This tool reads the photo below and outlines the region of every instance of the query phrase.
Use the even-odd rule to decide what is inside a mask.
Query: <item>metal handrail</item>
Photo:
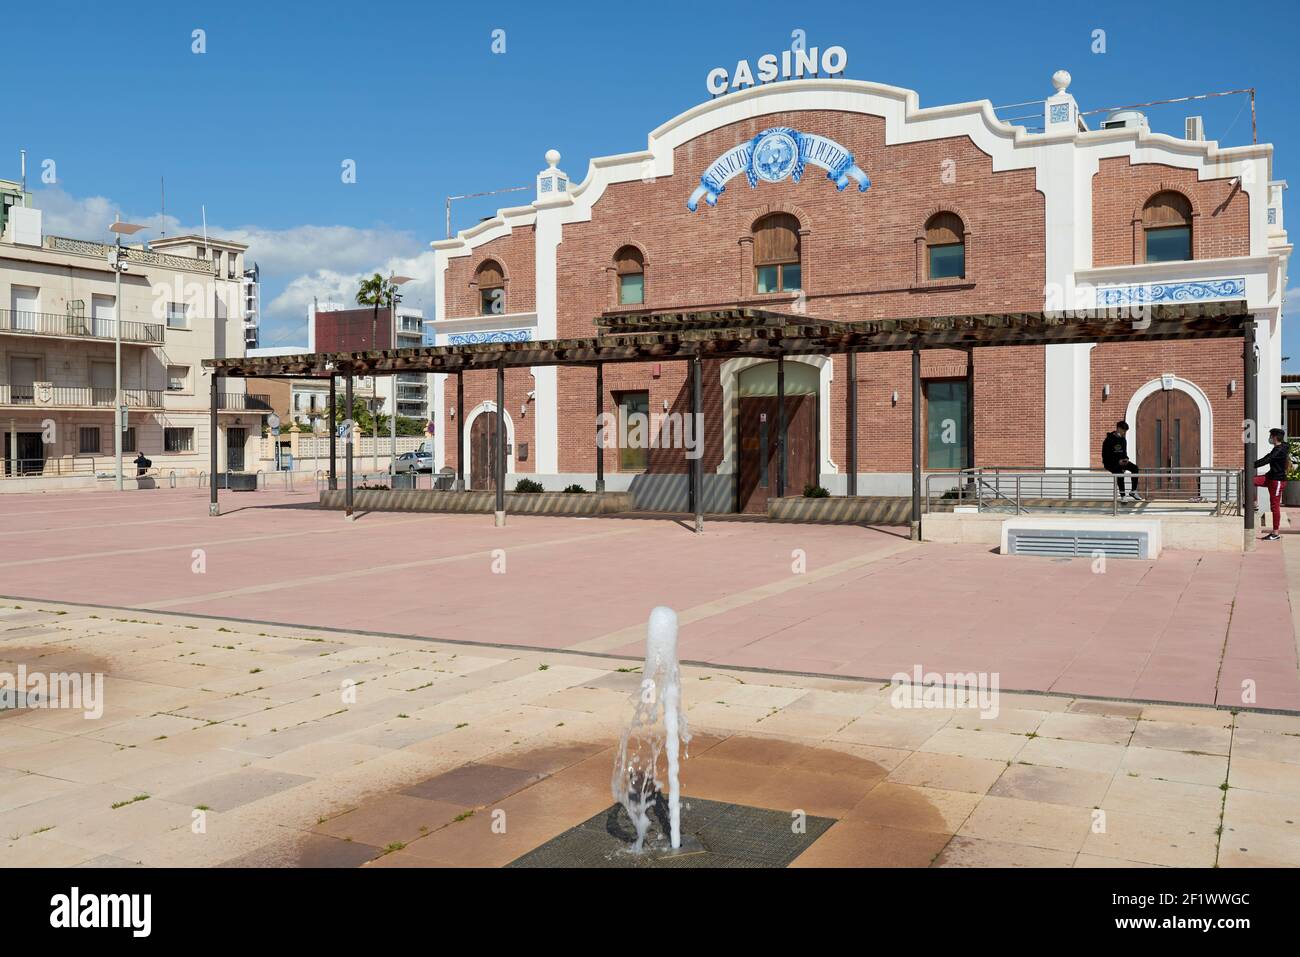
[[[0,331],[22,334],[113,340],[115,336],[112,319],[98,319],[79,314],[61,314],[9,309],[0,309]],[[121,341],[128,343],[162,344],[164,340],[164,325],[123,319]]]
[[[967,496],[972,496],[978,512],[987,509],[986,496],[1011,504],[1017,515],[1026,510],[1025,501],[1031,496],[1041,500],[1082,501],[1109,498],[1112,514],[1119,514],[1119,479],[1139,480],[1146,488],[1148,501],[1154,485],[1157,494],[1170,490],[1161,486],[1172,485],[1175,496],[1191,491],[1190,501],[1212,504],[1214,514],[1221,514],[1225,508],[1234,507],[1239,511],[1243,503],[1244,483],[1242,470],[1187,467],[1144,469],[1137,473],[1113,473],[1108,470],[1088,467],[1067,467],[1058,469],[1039,467],[1016,469],[982,466],[977,468],[928,473],[925,477],[925,511],[932,511],[937,482],[947,483],[940,495],[945,500],[955,491],[957,506],[967,505]],[[1089,488],[1089,483],[1108,482],[1105,493],[1097,486]],[[1007,484],[1014,485],[1014,497],[1008,495]],[[1212,483],[1213,499],[1206,498]]]

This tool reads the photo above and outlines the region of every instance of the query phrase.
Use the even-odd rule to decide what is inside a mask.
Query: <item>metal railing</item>
[[[1009,512],[1013,514],[1064,509],[1106,511],[1113,515],[1120,514],[1121,506],[1146,511],[1170,510],[1176,506],[1180,511],[1201,511],[1216,515],[1241,514],[1243,483],[1241,470],[1190,468],[1144,469],[1137,473],[1116,473],[1094,468],[1023,468],[983,467],[927,474],[924,481],[924,510],[929,513],[941,502],[946,506],[973,508],[980,512]],[[1124,480],[1126,492],[1136,489],[1142,500],[1132,503],[1121,499],[1119,481]]]
[[[0,309],[0,331],[21,334],[86,338],[111,341],[115,339],[114,320],[89,318],[83,315],[59,314],[7,309]],[[122,342],[162,345],[164,339],[164,325],[122,320]]]
[[[39,388],[34,385],[16,385],[0,384],[0,405],[39,406],[70,408],[114,407],[116,392],[111,388],[51,386],[47,388]],[[136,408],[162,408],[162,390],[123,389],[123,404]]]
[[[74,476],[95,474],[95,458],[88,456],[67,456],[65,457],[5,459],[0,467],[0,477],[9,478]]]
[[[219,410],[236,411],[262,411],[269,412],[273,411],[270,400],[269,395],[231,392],[219,392],[218,397],[218,406]]]

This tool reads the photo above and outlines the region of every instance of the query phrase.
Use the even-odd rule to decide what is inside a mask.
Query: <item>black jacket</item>
[[[1107,433],[1103,441],[1101,450],[1103,467],[1112,472],[1118,468],[1121,461],[1128,458],[1126,437],[1115,431]]]
[[[1268,453],[1255,462],[1255,467],[1258,468],[1268,464],[1267,479],[1271,481],[1285,481],[1289,465],[1289,447],[1285,442],[1272,447]]]

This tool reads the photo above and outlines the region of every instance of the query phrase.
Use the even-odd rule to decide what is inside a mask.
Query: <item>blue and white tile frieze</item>
[[[447,344],[454,346],[495,343],[531,341],[532,337],[532,330],[522,329],[515,330],[505,330],[448,334]]]
[[[1104,287],[1097,289],[1097,305],[1102,306],[1118,306],[1206,301],[1225,299],[1239,299],[1245,297],[1245,277],[1223,279],[1150,283],[1138,285]]]

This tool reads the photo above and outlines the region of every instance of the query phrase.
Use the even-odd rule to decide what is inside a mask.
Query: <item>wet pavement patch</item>
[[[630,850],[636,835],[622,806],[614,805],[511,862],[508,867],[607,868],[676,867],[737,868],[785,868],[817,840],[835,822],[832,818],[808,816],[799,822],[788,812],[693,798],[682,799],[681,828],[684,852],[675,855],[653,850],[638,855]],[[667,809],[662,797],[652,815],[652,823],[646,843],[648,848],[666,847]]]

